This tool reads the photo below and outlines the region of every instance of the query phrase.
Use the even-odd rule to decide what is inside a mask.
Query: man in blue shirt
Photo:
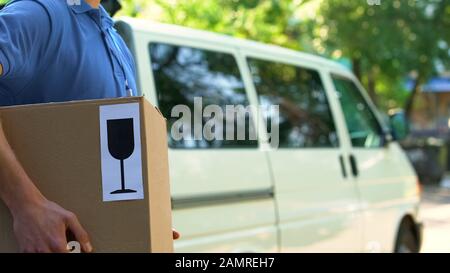
[[[0,77],[0,105],[11,105],[86,99],[93,99],[128,96],[136,91],[134,62],[131,54],[123,41],[113,28],[113,21],[102,7],[93,8],[86,1],[76,0],[24,0],[11,3],[2,10],[0,17],[0,61],[3,67],[3,73]]]
[[[113,28],[113,21],[100,4],[100,0],[15,0],[6,6],[0,13],[0,106],[37,103],[130,96],[135,95],[136,89],[134,61],[126,45]],[[72,231],[85,252],[91,252],[92,248],[87,234],[73,213],[46,199],[34,185],[16,158],[3,133],[0,116],[0,197],[11,211],[14,221],[14,230],[22,252],[66,252],[67,241],[66,230]],[[174,232],[174,239],[179,235]]]

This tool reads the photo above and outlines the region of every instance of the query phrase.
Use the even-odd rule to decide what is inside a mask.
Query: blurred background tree
[[[388,105],[379,105],[385,108],[394,106],[403,106],[408,115],[421,85],[432,75],[443,69],[449,61],[449,47],[446,41],[450,35],[444,13],[449,12],[450,4],[449,0],[419,1],[412,0],[404,1],[397,0],[391,1],[385,1],[379,6],[365,4],[361,1],[332,0],[334,1],[323,1],[318,13],[320,17],[315,37],[324,49],[324,53],[329,55],[337,52],[351,59],[353,70],[366,86],[370,95],[379,104],[388,103]],[[412,83],[409,90],[405,90],[402,83],[408,75]]]
[[[385,109],[403,107],[408,113],[413,105],[415,96],[424,82],[431,76],[448,68],[449,63],[450,25],[450,0],[407,0],[381,1],[381,5],[369,5],[367,0],[348,1],[344,0],[279,0],[193,0],[189,1],[175,0],[122,0],[123,10],[118,14],[151,19],[157,21],[207,30],[278,45],[335,59],[349,66],[363,83],[378,106]]]
[[[362,82],[377,105],[383,109],[402,107],[409,113],[420,88],[430,77],[449,69],[450,61],[450,0],[381,0],[381,5],[370,5],[367,0],[358,0],[352,1],[340,0],[191,0],[121,0],[122,9],[117,16],[125,15],[216,32],[278,45],[319,55],[334,59],[348,66]],[[0,0],[0,4],[8,1]]]
[[[302,22],[296,15],[296,10],[309,1],[288,1],[266,0],[242,0],[238,1],[222,0],[209,0],[173,1],[162,0],[140,1],[124,0],[121,4],[125,7],[118,15],[129,15],[144,18],[149,18],[157,21],[217,32],[221,33],[280,45],[296,49],[302,49],[302,45],[299,41],[300,34],[308,32],[309,25]]]

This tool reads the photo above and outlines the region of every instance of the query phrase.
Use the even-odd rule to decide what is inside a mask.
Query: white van
[[[140,91],[167,116],[169,131],[175,120],[170,113],[173,107],[181,104],[193,108],[194,97],[201,97],[203,105],[279,105],[279,118],[271,117],[271,112],[249,118],[258,134],[258,140],[235,141],[231,140],[202,140],[178,141],[169,134],[169,152],[174,225],[182,234],[182,239],[176,242],[176,251],[181,252],[415,252],[421,248],[421,227],[418,215],[420,192],[417,178],[406,156],[385,125],[359,82],[349,70],[334,62],[318,57],[278,47],[187,28],[122,17],[115,26],[134,53],[137,64]],[[266,119],[279,125],[279,144],[276,150],[266,142],[270,129],[265,123]],[[397,115],[398,138],[404,134],[404,121]]]

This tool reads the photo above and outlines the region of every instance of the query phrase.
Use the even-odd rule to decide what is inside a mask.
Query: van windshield
[[[382,144],[382,129],[375,116],[356,84],[351,80],[339,76],[333,75],[332,77],[334,85],[340,101],[353,147],[360,147],[367,148],[380,147]]]

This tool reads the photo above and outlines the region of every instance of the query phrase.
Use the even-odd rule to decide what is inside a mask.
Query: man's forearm
[[[1,118],[0,116],[0,197],[10,209],[12,211],[19,209],[23,206],[33,202],[41,201],[44,197],[42,195],[32,182],[19,162],[16,157],[6,138],[3,128]]]

